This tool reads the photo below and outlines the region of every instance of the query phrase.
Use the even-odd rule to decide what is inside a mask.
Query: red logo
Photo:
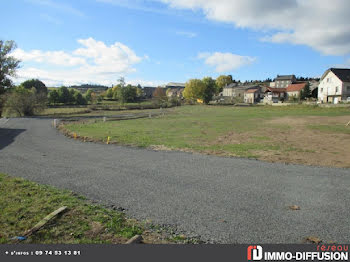
[[[263,257],[263,250],[261,246],[257,245],[258,246],[248,246],[247,251],[247,257],[248,261],[255,260],[253,261],[261,260]]]

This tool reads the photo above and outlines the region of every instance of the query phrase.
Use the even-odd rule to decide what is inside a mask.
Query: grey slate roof
[[[183,87],[184,88],[185,87],[185,83],[181,83],[172,82],[168,83],[165,87],[167,88],[172,87]]]
[[[330,68],[329,70],[333,72],[342,82],[350,82],[350,69],[336,68]]]
[[[292,80],[295,78],[295,75],[278,75],[276,79],[274,80],[277,81]]]

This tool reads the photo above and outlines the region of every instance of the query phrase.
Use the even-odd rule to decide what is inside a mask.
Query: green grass
[[[24,232],[32,227],[47,215],[62,206],[68,206],[68,211],[47,225],[42,229],[26,240],[22,243],[120,243],[128,239],[137,234],[141,234],[144,230],[142,224],[135,221],[127,219],[123,213],[109,209],[93,204],[81,197],[74,195],[72,192],[59,190],[45,185],[41,185],[18,178],[13,178],[0,173],[0,243],[11,243],[11,238],[17,236],[21,236]],[[94,235],[91,231],[93,223],[101,225],[103,229],[99,234]]]
[[[223,144],[216,143],[215,140],[229,133],[241,134],[266,128],[283,131],[292,129],[288,124],[266,124],[263,120],[289,116],[297,117],[312,116],[333,116],[350,115],[350,108],[323,108],[312,106],[297,106],[275,107],[269,106],[243,107],[207,106],[201,105],[199,106],[187,106],[175,108],[172,114],[150,119],[139,119],[135,120],[103,122],[99,121],[94,123],[72,123],[65,126],[70,132],[75,132],[81,136],[91,137],[98,140],[105,141],[110,136],[112,141],[122,144],[144,147],[148,147],[152,145],[161,145],[173,149],[187,149],[197,151],[204,151],[225,152],[229,154],[246,157],[256,157],[254,151],[259,150],[280,150],[279,146],[271,144],[268,137],[264,136],[255,136],[256,143],[251,142],[235,143],[228,142]]]
[[[335,125],[309,125],[308,127],[313,130],[316,130],[329,133],[337,133],[350,134],[350,126],[348,126],[337,124],[333,124]]]

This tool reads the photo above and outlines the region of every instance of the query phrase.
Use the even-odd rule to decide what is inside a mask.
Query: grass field
[[[81,136],[89,137],[96,140],[105,141],[109,135],[113,142],[121,144],[153,148],[157,150],[179,150],[212,154],[224,156],[235,156],[253,158],[275,162],[285,162],[302,164],[346,167],[350,167],[350,126],[345,126],[350,120],[350,108],[322,108],[315,106],[303,106],[299,105],[282,107],[261,106],[255,107],[240,107],[208,106],[202,105],[198,106],[187,106],[171,109],[170,114],[157,118],[120,121],[81,123],[68,123],[64,128],[70,132],[74,132]]]
[[[69,210],[60,216],[30,237],[21,243],[39,243],[43,244],[60,243],[124,243],[133,236],[137,234],[142,234],[145,243],[184,243],[190,240],[181,235],[171,234],[163,232],[158,228],[158,232],[150,230],[150,226],[132,219],[126,219],[124,213],[93,204],[89,201],[68,191],[63,191],[47,186],[41,185],[18,178],[13,178],[0,173],[0,244],[9,243],[13,242],[11,238],[22,235],[25,231],[31,228],[48,214],[63,206],[67,206]]]

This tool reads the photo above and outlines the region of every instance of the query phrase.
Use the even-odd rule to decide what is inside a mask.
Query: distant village
[[[298,78],[294,75],[277,75],[273,81],[265,81],[243,82],[237,81],[225,86],[220,94],[214,97],[216,102],[239,102],[252,104],[259,103],[269,104],[296,101],[300,100],[303,90],[308,87],[310,94],[310,99],[319,103],[328,103],[337,104],[343,102],[350,102],[350,69],[330,68],[324,73],[320,79],[314,78]],[[162,87],[168,90],[166,96],[182,98],[182,94],[185,88],[185,83],[174,83],[172,82]],[[147,98],[151,98],[156,87],[143,87],[144,93]]]
[[[213,103],[241,103],[254,104],[259,103],[268,104],[294,102],[304,99],[301,94],[307,89],[309,94],[307,100],[319,103],[329,103],[336,104],[346,102],[350,102],[350,69],[330,68],[323,74],[321,78],[306,78],[300,77],[298,78],[294,75],[277,75],[274,80],[270,79],[263,81],[250,81],[242,82],[233,80],[233,82],[225,86],[220,93],[213,97]],[[174,97],[182,99],[186,84],[182,83],[171,82],[161,87],[166,91],[166,95],[170,98]],[[152,99],[155,91],[159,87],[139,86],[142,90],[144,99]],[[73,87],[82,91],[88,88],[96,91],[108,88],[103,86],[91,86],[87,85],[82,87]]]

